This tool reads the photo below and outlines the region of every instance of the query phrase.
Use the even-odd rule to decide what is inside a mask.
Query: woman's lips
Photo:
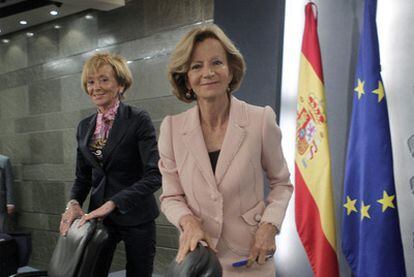
[[[106,92],[97,94],[95,93],[91,95],[94,97],[100,97],[105,95],[107,93]]]
[[[201,84],[201,86],[205,86],[218,84],[218,82],[211,82],[207,83]]]

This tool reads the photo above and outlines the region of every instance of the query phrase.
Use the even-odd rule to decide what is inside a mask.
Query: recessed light
[[[134,61],[129,60],[128,59],[127,64],[130,64]]]
[[[28,22],[25,20],[21,20],[18,22],[22,25],[26,25]]]
[[[93,16],[89,14],[84,17],[89,20],[94,18],[93,17]]]
[[[2,42],[5,43],[9,43],[11,41],[8,39],[2,39]]]
[[[49,12],[51,14],[49,15],[55,16],[59,14],[57,10],[53,10]]]
[[[27,37],[33,37],[34,35],[34,33],[32,32],[28,32],[26,33]]]
[[[62,27],[59,25],[54,25],[54,29],[60,29]]]

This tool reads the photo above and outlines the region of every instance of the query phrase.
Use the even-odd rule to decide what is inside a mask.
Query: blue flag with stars
[[[374,276],[406,276],[400,231],[393,171],[392,151],[386,97],[380,73],[379,49],[376,22],[376,14],[377,0],[365,0],[363,29],[360,39],[359,52],[353,100],[353,108],[348,143],[343,200],[342,249],[355,277]]]

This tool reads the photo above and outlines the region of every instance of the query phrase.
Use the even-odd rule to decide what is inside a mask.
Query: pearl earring
[[[192,99],[192,95],[191,90],[188,90],[185,94],[185,98],[189,100]]]

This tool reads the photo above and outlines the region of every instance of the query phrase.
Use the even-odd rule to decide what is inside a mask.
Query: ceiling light
[[[60,29],[62,27],[59,25],[54,25],[54,29]]]
[[[93,19],[93,16],[89,14],[84,17],[89,20]]]
[[[11,41],[8,39],[2,39],[2,42],[5,43],[9,43]]]
[[[59,14],[57,10],[53,10],[49,12],[51,14],[49,15],[55,16]]]
[[[128,59],[127,64],[130,64],[134,61],[129,60]]]
[[[32,32],[28,32],[26,33],[27,37],[33,37],[34,35],[34,33]]]
[[[19,23],[22,25],[26,25],[28,22],[24,20],[20,20]]]

